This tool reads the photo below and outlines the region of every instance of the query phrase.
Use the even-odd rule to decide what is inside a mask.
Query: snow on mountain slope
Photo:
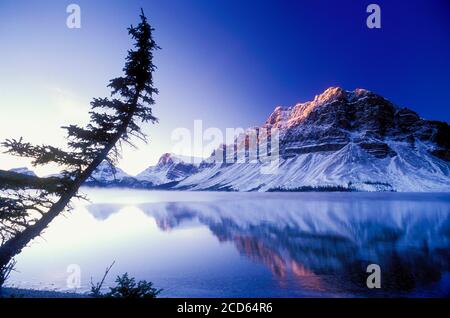
[[[107,161],[103,161],[97,168],[91,176],[86,182],[85,185],[90,186],[100,186],[111,187],[115,186],[122,187],[138,187],[140,186],[136,179],[129,175],[119,168],[111,166]]]
[[[198,170],[198,165],[199,159],[166,153],[161,156],[157,164],[148,168],[136,176],[136,179],[149,186],[155,186],[175,181],[181,180],[197,172]]]
[[[450,150],[449,127],[447,123],[425,120],[409,109],[397,107],[382,97],[366,90],[345,91],[340,88],[332,88],[328,89],[312,101],[285,108],[277,107],[262,128],[278,128],[280,132],[280,159],[278,171],[274,174],[261,174],[261,163],[221,163],[208,158],[208,164],[200,165],[199,171],[179,182],[176,188],[199,190],[228,190],[241,191],[298,190],[305,187],[327,188],[340,187],[354,190],[373,191],[450,191]],[[242,152],[245,146],[242,142],[238,147],[237,152]],[[227,146],[225,151],[233,151],[233,147]],[[227,153],[226,157],[230,158],[234,155]]]
[[[235,164],[227,166],[217,165],[204,170],[180,182],[177,187],[186,187],[195,190],[206,189],[248,191],[254,190],[265,191],[272,189],[292,189],[309,186],[316,187],[327,187],[338,186],[367,191],[392,191],[450,191],[449,177],[450,173],[448,163],[436,159],[425,151],[418,154],[402,145],[391,144],[392,148],[399,150],[399,154],[393,158],[373,159],[356,144],[350,143],[340,150],[332,153],[321,152],[310,154],[302,154],[295,157],[282,160],[277,175],[260,174],[261,164]]]

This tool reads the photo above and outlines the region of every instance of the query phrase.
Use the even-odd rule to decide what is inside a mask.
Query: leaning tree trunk
[[[68,189],[50,209],[36,223],[29,227],[19,234],[8,241],[2,246],[0,248],[0,269],[6,267],[13,257],[20,253],[24,247],[35,238],[39,236],[42,232],[52,221],[56,217],[64,210],[71,200],[77,193],[80,187],[91,175],[102,161],[106,159],[109,153],[123,135],[127,133],[127,129],[135,113],[139,97],[143,89],[137,89],[131,105],[130,111],[129,113],[115,135],[105,147],[91,163],[73,182]]]

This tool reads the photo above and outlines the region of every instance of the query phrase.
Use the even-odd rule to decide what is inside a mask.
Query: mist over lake
[[[92,202],[77,201],[73,211],[57,218],[49,228],[17,257],[17,271],[12,274],[7,286],[64,291],[88,292],[90,279],[98,282],[103,275],[105,267],[116,261],[106,281],[106,286],[112,286],[116,276],[126,272],[138,279],[145,279],[164,289],[160,297],[253,297],[390,296],[394,295],[421,296],[444,296],[450,293],[450,198],[444,194],[356,193],[224,193],[200,192],[149,191],[83,188]],[[382,276],[381,290],[366,288],[367,265],[372,263],[380,264]],[[68,269],[69,264],[78,264],[81,270],[81,287],[75,290],[67,287]]]

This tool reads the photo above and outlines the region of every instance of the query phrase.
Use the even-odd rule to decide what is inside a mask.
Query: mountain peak
[[[281,129],[299,125],[301,123],[316,109],[320,107],[334,103],[344,103],[353,102],[365,97],[372,96],[379,96],[368,90],[361,88],[357,88],[353,91],[347,91],[340,87],[330,87],[320,94],[316,95],[312,101],[302,102],[290,107],[285,107],[277,106],[267,119],[263,127],[272,127]]]
[[[336,100],[343,98],[346,98],[347,95],[345,91],[340,87],[330,87],[327,89],[322,93],[318,95],[316,95],[313,102],[317,105],[322,105],[330,102]]]
[[[173,163],[173,154],[169,153],[164,153],[159,159],[157,164],[158,166],[163,165],[169,164]]]
[[[299,103],[291,107],[285,108],[277,106],[272,113],[268,118],[265,123],[264,127],[283,128],[287,128],[298,124],[308,117],[308,116],[315,108],[333,101],[346,98],[346,92],[342,88],[338,87],[330,87],[320,94],[315,96],[313,101],[308,101],[303,103]]]
[[[182,163],[189,164],[199,164],[203,159],[198,157],[181,155],[172,153],[164,153],[159,159],[157,165],[155,166],[162,166],[166,165]]]
[[[129,177],[129,175],[119,168],[110,164],[110,163],[105,160],[100,163],[92,174],[89,181],[96,180],[112,181],[117,180],[121,180],[125,178]]]
[[[197,172],[198,166],[195,162],[197,158],[178,155],[171,153],[164,153],[159,159],[156,166],[151,166],[146,169],[136,176],[138,180],[154,186],[174,181],[178,181],[187,177],[187,176]]]

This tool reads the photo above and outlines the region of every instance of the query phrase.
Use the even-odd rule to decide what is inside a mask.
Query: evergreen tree
[[[133,145],[131,138],[136,137],[142,140],[147,140],[139,125],[141,123],[154,123],[158,120],[153,115],[151,107],[154,103],[154,95],[158,93],[153,83],[153,73],[155,69],[153,62],[153,53],[158,47],[152,37],[153,28],[149,24],[142,10],[140,23],[127,29],[134,42],[134,48],[128,51],[122,77],[112,79],[108,86],[111,90],[111,98],[94,98],[91,103],[90,123],[84,127],[73,125],[63,127],[67,132],[68,146],[66,150],[47,145],[33,145],[20,139],[9,139],[2,143],[6,153],[17,156],[31,158],[33,166],[55,163],[62,167],[62,178],[42,178],[20,175],[12,172],[0,171],[0,250],[0,286],[10,270],[12,259],[34,238],[40,235],[53,219],[62,212],[70,208],[71,199],[79,196],[78,191],[80,187],[91,175],[100,163],[106,160],[112,167],[119,157],[122,143]]]

